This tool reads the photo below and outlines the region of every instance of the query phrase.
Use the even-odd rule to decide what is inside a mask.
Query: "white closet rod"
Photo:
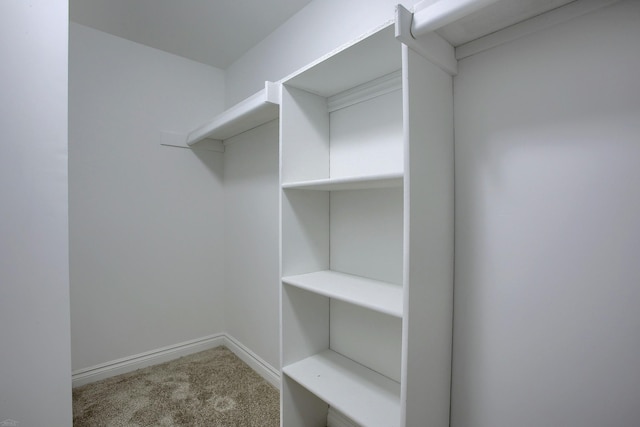
[[[419,3],[416,8],[417,12],[413,13],[413,20],[411,26],[411,33],[414,38],[436,30],[463,17],[494,3],[499,0],[441,0],[421,9]]]

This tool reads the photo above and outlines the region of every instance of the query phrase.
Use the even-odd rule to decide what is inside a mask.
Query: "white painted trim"
[[[72,387],[76,387],[118,375],[130,372],[153,365],[163,363],[184,356],[220,346],[225,344],[225,334],[221,333],[164,347],[111,361],[90,367],[78,370],[72,372]]]
[[[541,31],[604,7],[615,3],[620,0],[578,0],[570,3],[508,27],[459,46],[455,50],[455,55],[458,60],[471,56],[484,51],[529,35]]]
[[[281,377],[280,372],[273,367],[244,345],[228,334],[224,334],[224,338],[225,346],[231,350],[234,354],[260,375],[267,381],[279,390],[281,387]]]
[[[330,113],[383,95],[401,89],[402,85],[402,78],[401,71],[399,70],[371,81],[332,96],[327,99],[327,109]]]
[[[327,417],[327,427],[362,427],[350,419],[343,414],[332,407],[329,407]]]
[[[233,337],[225,333],[220,333],[188,341],[111,361],[72,372],[72,387],[76,387],[150,366],[162,363],[202,351],[221,346],[225,346],[273,386],[280,390],[280,372],[248,348]]]

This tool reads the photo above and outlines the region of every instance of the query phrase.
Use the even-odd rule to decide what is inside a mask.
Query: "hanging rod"
[[[416,7],[416,11],[413,15],[413,19],[411,25],[411,35],[415,38],[438,29],[448,24],[460,19],[489,5],[499,0],[442,0],[420,9],[420,3]]]

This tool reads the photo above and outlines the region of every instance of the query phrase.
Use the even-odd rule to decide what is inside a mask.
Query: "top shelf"
[[[401,46],[395,38],[393,23],[389,22],[370,34],[366,34],[357,40],[332,52],[292,75],[284,79],[281,83],[325,97],[329,97],[389,74],[401,69],[402,60],[401,53]]]
[[[269,82],[265,82],[265,88],[254,95],[235,105],[201,126],[189,133],[187,137],[187,145],[192,146],[200,142],[205,139],[225,140],[273,120],[279,117],[279,102],[280,104],[279,88],[276,83]]]

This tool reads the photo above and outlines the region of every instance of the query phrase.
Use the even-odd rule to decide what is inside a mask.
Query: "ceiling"
[[[311,0],[92,0],[70,0],[70,16],[72,21],[155,48],[220,68],[225,69],[241,56],[310,2]],[[437,31],[455,47],[480,37],[574,1],[570,0],[499,0],[493,4],[442,28]],[[415,4],[417,9],[429,6],[439,0],[424,0]]]
[[[70,0],[70,19],[75,22],[90,27],[155,48],[223,69],[227,67],[310,2],[311,0],[115,0]]]

